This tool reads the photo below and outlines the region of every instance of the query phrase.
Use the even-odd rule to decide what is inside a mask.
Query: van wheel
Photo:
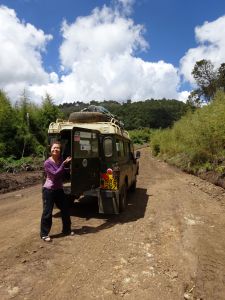
[[[73,207],[75,198],[73,195],[66,195],[66,201],[68,201],[68,205],[70,208]]]
[[[121,189],[119,197],[119,211],[122,212],[126,209],[127,205],[127,186],[128,185],[124,184]]]
[[[135,192],[136,190],[136,186],[137,180],[135,176],[135,179],[130,188],[131,193],[132,192]]]

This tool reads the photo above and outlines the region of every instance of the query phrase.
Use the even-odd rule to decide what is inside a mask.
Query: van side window
[[[124,145],[122,140],[118,139],[116,139],[116,145],[117,157],[119,158],[123,158],[124,156]]]
[[[124,142],[124,149],[125,157],[128,158],[129,158],[129,146],[127,142]]]
[[[104,152],[105,157],[111,157],[113,153],[112,138],[110,137],[106,137],[103,142],[103,146]]]
[[[134,151],[133,146],[130,142],[128,145],[128,148],[130,159],[134,159]]]

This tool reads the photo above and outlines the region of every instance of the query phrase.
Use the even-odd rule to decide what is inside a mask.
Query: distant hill
[[[89,103],[77,102],[69,103],[65,103],[58,106],[61,112],[64,114],[65,118],[68,118],[70,113],[81,110],[91,105],[99,105],[104,107],[119,118],[125,124],[125,128],[129,130],[148,127],[151,128],[166,128],[171,126],[174,122],[178,120],[186,113],[190,106],[180,101],[176,100],[171,100],[163,99],[157,100],[152,99],[144,101],[134,102],[133,103],[129,100],[125,103],[121,103],[114,101],[106,101],[100,102],[96,101],[92,101]]]

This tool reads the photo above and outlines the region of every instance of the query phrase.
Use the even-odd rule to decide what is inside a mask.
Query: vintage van
[[[71,114],[68,121],[62,120],[57,120],[49,125],[48,132],[48,139],[49,145],[56,140],[61,142],[62,146],[62,154],[65,159],[69,154],[72,158],[69,171],[69,175],[64,185],[64,191],[70,198],[77,199],[84,195],[95,196],[98,200],[99,213],[112,214],[117,214],[125,210],[127,203],[127,190],[135,191],[136,187],[136,182],[139,169],[138,159],[140,156],[140,151],[134,153],[134,149],[128,133],[123,127],[123,125],[110,114],[99,112],[90,112],[75,112]]]

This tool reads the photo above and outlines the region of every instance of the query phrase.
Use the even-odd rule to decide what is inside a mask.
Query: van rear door
[[[86,191],[92,189],[99,187],[100,183],[100,171],[99,148],[99,132],[94,130],[79,128],[73,128],[72,133],[72,145],[71,180],[71,192],[73,195],[77,195],[81,194]]]

